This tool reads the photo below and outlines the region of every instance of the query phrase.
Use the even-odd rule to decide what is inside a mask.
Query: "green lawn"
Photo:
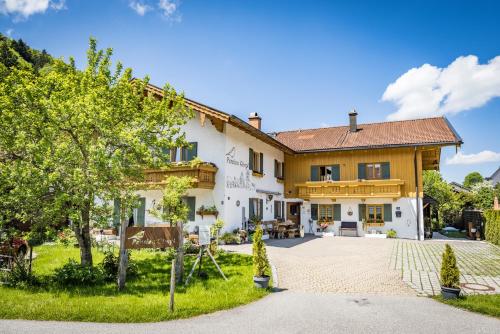
[[[500,318],[500,294],[496,294],[494,295],[471,295],[463,297],[453,300],[444,300],[441,296],[435,297],[435,299],[447,304],[460,308],[475,312]]]
[[[51,285],[30,290],[0,286],[0,318],[11,319],[62,320],[105,322],[148,322],[184,318],[230,308],[251,302],[267,295],[269,291],[254,288],[252,278],[252,261],[251,256],[223,253],[218,256],[217,260],[229,280],[225,281],[220,277],[213,264],[205,257],[203,268],[210,278],[204,281],[196,277],[190,283],[188,287],[180,286],[176,287],[175,302],[176,308],[174,313],[168,312],[170,267],[167,263],[165,252],[132,251],[132,260],[138,264],[138,276],[127,281],[126,289],[122,292],[117,292],[114,282],[94,287],[83,287],[64,290]],[[44,245],[34,249],[38,255],[33,264],[33,272],[39,276],[50,275],[54,269],[63,265],[70,258],[79,259],[79,249],[55,245]],[[186,256],[186,271],[189,271],[194,260],[195,256]],[[99,263],[103,257],[102,253],[94,252],[94,262]]]

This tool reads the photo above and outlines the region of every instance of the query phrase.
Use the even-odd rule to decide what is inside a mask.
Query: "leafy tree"
[[[458,195],[454,193],[450,185],[445,181],[443,179],[441,175],[438,171],[431,170],[429,171],[424,171],[423,176],[424,193],[434,198],[437,202],[440,224],[443,225],[446,223],[453,223],[460,214],[462,208],[458,200]]]
[[[18,52],[18,53],[25,61],[29,63],[33,63],[33,59],[32,55],[31,50],[27,44],[21,39],[17,40],[19,41],[12,40],[12,46],[14,50]]]
[[[46,225],[50,216],[63,217],[70,220],[80,246],[81,264],[92,265],[90,230],[91,219],[97,211],[102,211],[97,198],[107,201],[117,197],[126,197],[133,192],[134,182],[143,180],[143,168],[155,168],[168,164],[168,155],[163,153],[164,149],[187,144],[180,128],[193,113],[185,105],[183,96],[166,84],[162,98],[144,93],[148,79],[132,81],[132,69],[123,70],[123,66],[118,62],[113,70],[111,66],[112,49],[97,50],[97,42],[91,38],[87,57],[87,67],[81,71],[77,69],[72,58],[68,64],[56,59],[50,71],[36,73],[32,70],[15,68],[8,72],[0,66],[0,109],[0,152],[3,174],[11,188],[8,199],[14,203],[30,201],[29,205],[22,205],[20,215],[35,217],[33,206],[38,204],[42,219]],[[18,51],[24,52],[25,44],[17,42]],[[36,198],[46,198],[42,203],[30,202]]]
[[[0,42],[0,62],[7,67],[10,67],[15,66],[19,63],[16,56],[9,47],[7,42]]]
[[[483,182],[484,180],[483,176],[478,172],[472,172],[465,176],[463,184],[465,188],[466,187],[469,188],[475,185],[476,184]]]
[[[495,190],[492,185],[488,182],[480,182],[482,183],[477,183],[472,186],[472,190],[473,200],[474,206],[479,209],[486,210],[491,209],[493,206],[494,198],[495,194]]]

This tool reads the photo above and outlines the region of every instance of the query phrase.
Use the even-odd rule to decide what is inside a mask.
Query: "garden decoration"
[[[189,281],[193,274],[195,270],[197,265],[199,264],[199,268],[198,272],[201,273],[202,261],[204,253],[206,252],[212,261],[223,278],[227,281],[226,277],[220,268],[215,259],[211,253],[208,246],[210,245],[211,241],[210,232],[210,228],[207,226],[199,226],[199,240],[200,250],[191,270],[186,280],[185,285],[188,285]]]

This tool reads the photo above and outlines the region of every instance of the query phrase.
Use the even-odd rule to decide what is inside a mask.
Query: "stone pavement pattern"
[[[440,295],[440,285],[439,278],[442,254],[446,243],[450,244],[454,250],[457,258],[457,263],[461,273],[462,292],[466,294],[475,294],[500,293],[500,247],[485,242],[469,241],[455,241],[451,240],[441,241],[427,240],[423,242],[408,240],[396,240],[393,249],[390,261],[390,268],[399,272],[401,279],[419,293],[429,295]]]
[[[500,326],[500,320],[460,310],[437,302],[429,298],[409,296],[349,295],[288,291],[275,293],[251,304],[233,309],[189,319],[156,323],[134,324],[111,324],[51,322],[14,320],[0,321],[0,334],[101,334],[192,333],[215,334],[236,333],[240,334],[271,333],[279,334],[302,333],[368,333],[372,334],[385,333],[452,333],[456,334],[467,333],[497,333]]]
[[[389,261],[393,248],[394,240],[345,237],[327,237],[321,238],[307,237],[303,239],[277,239],[267,241],[267,252],[270,260],[277,269],[279,284],[280,288],[296,291],[350,293],[375,293],[387,295],[415,295],[415,292],[402,282],[398,271],[389,268]],[[250,244],[235,246],[225,246],[226,249],[249,253],[252,249]]]

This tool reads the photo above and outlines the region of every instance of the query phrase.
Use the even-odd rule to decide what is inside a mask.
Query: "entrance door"
[[[301,203],[287,203],[287,220],[289,220],[293,222],[297,227],[300,226],[300,211]]]

